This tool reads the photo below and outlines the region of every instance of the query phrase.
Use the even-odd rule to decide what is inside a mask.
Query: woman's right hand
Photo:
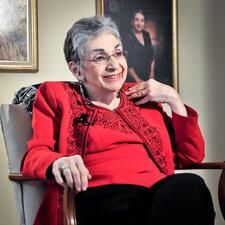
[[[62,157],[54,161],[52,165],[52,172],[55,177],[56,182],[61,185],[64,186],[66,181],[66,183],[70,188],[75,187],[76,191],[81,191],[81,190],[85,191],[87,189],[88,185],[88,180],[91,179],[91,175],[89,173],[88,169],[86,168],[80,155],[73,155],[75,156]]]

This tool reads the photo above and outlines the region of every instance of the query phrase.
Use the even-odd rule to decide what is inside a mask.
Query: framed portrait
[[[16,0],[12,1],[6,0],[0,0],[0,72],[38,72],[38,49],[37,26],[37,0]]]
[[[128,53],[127,59],[128,65],[128,74],[127,81],[133,81],[140,82],[152,78],[169,85],[178,90],[178,62],[177,31],[177,0],[100,0],[96,0],[96,7],[97,15],[103,15],[111,17],[115,22],[120,32],[124,48]]]

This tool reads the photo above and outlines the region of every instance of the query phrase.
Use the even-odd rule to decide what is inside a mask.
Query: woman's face
[[[144,29],[145,21],[144,15],[140,13],[136,13],[133,18],[132,23],[132,24],[134,31],[139,32],[140,32]]]
[[[123,51],[120,40],[117,39],[114,35],[105,33],[95,38],[88,41],[85,47],[85,51],[84,58],[82,61],[81,79],[86,88],[88,93],[94,93],[96,97],[96,95],[102,95],[112,93],[117,93],[122,86],[126,78],[127,74],[127,63],[125,58],[123,54]]]

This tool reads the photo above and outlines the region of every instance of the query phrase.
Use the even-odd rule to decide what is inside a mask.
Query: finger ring
[[[144,91],[143,90],[140,92],[142,96],[144,95]]]
[[[62,171],[67,168],[69,168],[69,166],[63,165],[62,164],[61,169]]]

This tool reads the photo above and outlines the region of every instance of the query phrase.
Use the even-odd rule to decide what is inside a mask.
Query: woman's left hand
[[[153,79],[149,79],[149,80],[136,85],[130,88],[129,89],[126,93],[130,100],[131,99],[142,98],[139,100],[134,104],[139,105],[140,105],[150,101],[158,102],[163,103],[168,103],[171,108],[171,110],[175,112],[180,115],[187,116],[187,112],[184,105],[181,100],[180,96],[178,94],[175,89],[168,85],[166,85],[157,81]]]

